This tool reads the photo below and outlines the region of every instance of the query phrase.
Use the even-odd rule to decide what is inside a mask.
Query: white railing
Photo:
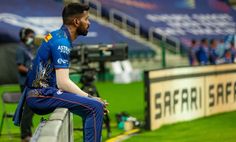
[[[84,0],[84,3],[88,5],[91,4],[95,5],[95,9],[94,7],[90,7],[90,10],[96,12],[96,16],[97,16],[101,17],[102,15],[102,6],[100,2],[99,1],[89,0]]]
[[[126,30],[128,30],[128,21],[132,23],[134,23],[135,27],[133,27],[135,30],[135,35],[140,35],[140,24],[138,20],[120,11],[116,9],[111,9],[109,12],[109,18],[111,23],[114,24],[115,24],[115,18],[116,20],[115,16],[117,16],[121,17],[122,28]]]
[[[155,31],[155,27],[150,27],[148,33],[149,41],[153,42],[156,41],[161,41],[168,45],[169,46],[166,46],[168,50],[169,50],[175,53],[180,53],[180,47],[181,45],[179,39],[172,37],[168,37],[167,39],[167,36],[162,34],[160,34]],[[169,41],[166,40],[169,40],[173,42],[174,43],[176,44],[174,45],[173,45],[167,42]],[[158,34],[161,38],[158,38],[154,36],[154,34]]]

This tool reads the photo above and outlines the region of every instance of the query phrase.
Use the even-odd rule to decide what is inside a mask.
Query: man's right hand
[[[109,104],[107,101],[102,99],[98,97],[91,97],[102,103],[104,107],[104,114],[108,114],[109,113],[109,109],[108,111],[107,107]]]

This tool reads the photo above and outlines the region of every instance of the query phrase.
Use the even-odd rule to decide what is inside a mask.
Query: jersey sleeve
[[[51,48],[52,56],[54,67],[55,68],[69,68],[70,51],[70,47],[67,41],[63,39],[59,40],[55,42],[50,46],[52,46]]]

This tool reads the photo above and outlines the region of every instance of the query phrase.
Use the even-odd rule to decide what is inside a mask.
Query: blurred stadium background
[[[0,64],[1,68],[0,75],[0,91],[1,95],[5,92],[20,91],[17,82],[17,73],[15,59],[15,55],[16,49],[19,45],[19,39],[18,34],[21,27],[29,27],[36,31],[37,36],[35,42],[38,46],[45,34],[60,27],[62,23],[61,16],[61,12],[64,5],[70,2],[78,2],[90,4],[90,16],[91,26],[87,37],[79,37],[73,44],[77,46],[96,44],[102,46],[107,44],[128,43],[128,60],[113,62],[106,62],[103,71],[98,73],[95,84],[102,98],[106,99],[110,104],[109,108],[110,112],[112,133],[110,138],[115,138],[120,135],[125,136],[120,139],[132,142],[141,142],[145,141],[152,142],[161,141],[165,142],[180,141],[196,142],[195,141],[233,142],[236,138],[235,134],[236,126],[235,120],[236,116],[235,90],[234,86],[236,81],[234,63],[219,65],[212,65],[208,64],[203,67],[199,63],[192,66],[189,62],[189,53],[191,49],[191,42],[194,38],[198,43],[202,39],[222,41],[225,50],[229,49],[230,42],[236,44],[236,0],[230,0],[155,0],[63,0],[13,0],[9,1],[5,0],[1,0],[0,9]],[[217,110],[211,109],[202,111],[195,117],[196,114],[187,113],[181,114],[171,119],[162,117],[161,122],[164,126],[156,126],[158,122],[150,120],[153,112],[150,108],[153,102],[167,106],[168,100],[171,100],[171,96],[163,97],[164,103],[159,103],[160,100],[153,100],[146,97],[156,93],[151,89],[158,90],[160,81],[160,90],[165,91],[171,88],[183,90],[181,84],[188,86],[199,86],[206,91],[209,83],[219,87],[219,83],[227,86],[222,88],[223,96],[219,95],[220,89],[216,90],[215,103],[220,100],[228,102],[228,95],[232,103],[225,105],[221,104],[217,106]],[[1,142],[15,142],[20,141],[19,127],[13,126],[11,119],[6,119],[0,139]],[[141,124],[135,127],[121,126],[117,123],[117,113],[126,112]],[[81,75],[73,70],[70,78],[81,86],[80,79]],[[74,128],[81,128],[82,126],[80,118],[73,116]],[[74,141],[82,141],[82,132],[74,130]],[[154,71],[162,73],[159,78],[150,79],[149,72]],[[156,106],[155,114],[161,114],[160,112],[172,111],[170,106],[161,111],[160,107]],[[138,128],[141,130],[134,135],[123,134],[133,128]],[[34,116],[34,131],[40,123],[41,116]],[[89,65],[101,70],[100,62],[93,62]],[[13,104],[5,108],[12,113],[17,105]],[[103,141],[109,141],[106,135],[106,129],[103,130]],[[203,91],[202,97],[211,95],[212,92]],[[187,76],[193,79],[189,81],[181,80],[183,75],[183,79]],[[224,63],[225,56],[222,56],[218,63]],[[204,83],[195,79],[204,76]],[[73,68],[80,68],[78,63],[72,65]],[[185,120],[192,120],[187,122],[173,123]],[[0,110],[4,110],[1,103]],[[165,81],[170,81],[166,86]],[[0,111],[1,117],[4,111]],[[47,119],[50,115],[43,117]],[[214,76],[208,79],[207,76]],[[155,79],[158,83],[155,86]],[[155,99],[162,99],[160,96]],[[112,141],[123,141],[119,140],[109,140]],[[150,85],[154,81],[154,86]],[[182,93],[182,102],[184,97]],[[171,105],[174,102],[169,101]],[[175,83],[178,78],[179,82]],[[149,128],[153,128],[151,132]]]

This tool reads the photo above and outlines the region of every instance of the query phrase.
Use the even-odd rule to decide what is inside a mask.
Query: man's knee
[[[99,115],[103,115],[104,111],[104,106],[101,102],[97,101],[94,101],[93,106],[93,111],[96,111],[94,112],[101,114]]]

